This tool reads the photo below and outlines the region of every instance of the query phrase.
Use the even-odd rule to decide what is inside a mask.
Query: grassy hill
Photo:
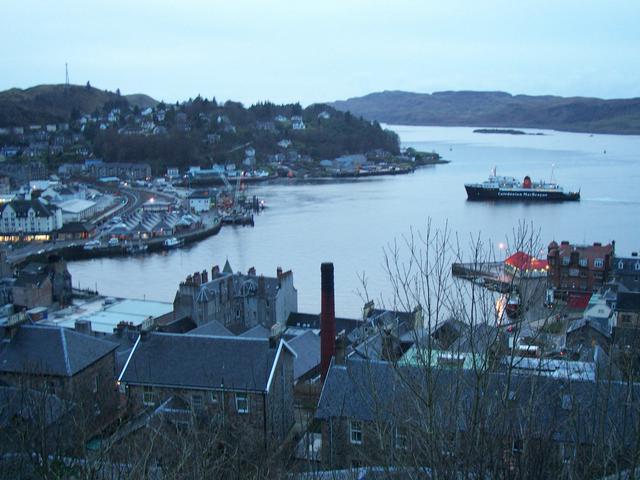
[[[596,98],[547,96],[514,95],[502,92],[449,91],[426,94],[397,91],[385,91],[331,103],[336,109],[350,112],[368,119],[393,124],[444,126],[473,126],[539,128],[584,132],[628,134],[640,134],[640,98],[605,100]]]
[[[124,104],[137,105],[141,108],[157,105],[157,101],[148,96],[140,94],[120,96],[116,93],[90,87],[71,85],[67,88],[63,85],[41,85],[26,89],[12,89],[0,92],[0,127],[7,126],[22,126],[32,124],[52,123],[69,121],[73,114],[88,113],[101,109],[107,104],[116,106]]]

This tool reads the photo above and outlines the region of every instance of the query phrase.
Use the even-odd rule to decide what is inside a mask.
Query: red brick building
[[[559,244],[553,241],[549,244],[547,260],[549,265],[548,278],[549,287],[554,288],[556,298],[562,298],[574,294],[585,294],[594,292],[603,286],[609,279],[611,274],[615,247],[615,242],[604,245],[597,243],[590,245],[572,245],[567,241],[563,241]]]

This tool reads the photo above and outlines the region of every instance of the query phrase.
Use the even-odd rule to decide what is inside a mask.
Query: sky
[[[310,103],[343,99],[388,89],[430,93],[445,90],[500,90],[512,93],[594,96],[604,98],[640,97],[640,0],[385,0],[255,1],[233,0],[130,1],[3,0],[0,21],[0,90],[64,82],[66,62],[71,83],[113,90],[119,88],[123,94],[146,93],[157,99],[174,102],[199,95],[249,104],[261,101]]]

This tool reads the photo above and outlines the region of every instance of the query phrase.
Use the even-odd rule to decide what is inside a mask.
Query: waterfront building
[[[100,162],[93,162],[87,165],[85,164],[89,175],[95,178],[112,177],[117,177],[121,179],[139,180],[143,180],[151,177],[151,168],[149,164],[143,163],[108,162],[107,162],[98,161]]]
[[[572,245],[567,241],[563,241],[559,244],[553,241],[549,244],[547,260],[549,269],[547,275],[549,287],[554,289],[555,298],[566,298],[573,295],[588,296],[603,287],[609,280],[612,272],[615,242],[604,245],[597,243],[590,245]]]
[[[189,316],[198,327],[212,320],[217,320],[232,331],[239,333],[259,324],[269,328],[275,324],[284,325],[290,313],[297,311],[297,292],[293,283],[293,275],[291,271],[284,272],[278,267],[275,277],[258,276],[254,268],[250,268],[247,274],[234,273],[228,261],[221,272],[217,265],[211,269],[211,280],[206,270],[190,275],[180,284],[174,300],[174,310],[177,318]]]
[[[616,256],[613,262],[613,279],[616,284],[621,285],[628,291],[636,292],[640,292],[640,257],[638,257],[638,252],[632,252],[631,257],[622,257]]]
[[[0,240],[6,241],[31,240],[49,240],[52,232],[59,229],[63,226],[63,219],[62,212],[59,208],[44,203],[38,199],[28,199],[26,200],[14,200],[0,205]]]

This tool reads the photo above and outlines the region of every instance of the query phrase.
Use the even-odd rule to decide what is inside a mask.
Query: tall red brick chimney
[[[333,263],[322,263],[321,266],[321,359],[321,381],[324,382],[330,365],[331,359],[334,355],[335,351],[335,339],[336,333],[335,316],[334,293],[334,268]]]

